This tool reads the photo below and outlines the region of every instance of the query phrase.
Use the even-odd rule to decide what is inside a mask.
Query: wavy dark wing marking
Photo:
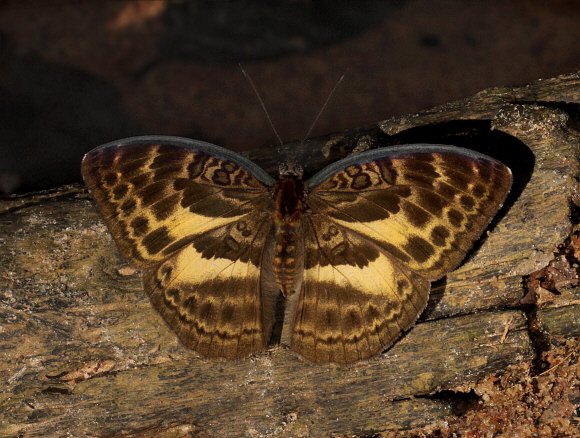
[[[153,304],[184,345],[207,357],[241,358],[264,349],[270,336],[274,307],[267,308],[261,294],[261,268],[268,239],[271,235],[271,213],[246,215],[235,223],[211,231],[193,241],[154,267],[144,272],[144,284]]]
[[[305,248],[304,278],[296,311],[291,343],[292,349],[309,360],[319,363],[332,362],[345,364],[372,357],[388,347],[407,329],[413,324],[426,305],[430,287],[430,282],[417,274],[375,244],[324,216],[314,214],[304,224]]]
[[[173,144],[163,143],[164,139],[160,138],[158,143],[134,143],[124,144],[122,140],[113,145],[92,150],[83,158],[82,169],[83,177],[97,203],[102,216],[110,230],[122,254],[137,267],[162,260],[196,236],[228,224],[268,202],[268,186],[256,178],[248,169],[241,166],[233,158],[226,160],[212,154],[212,149],[198,150]],[[221,148],[214,147],[220,153]]]

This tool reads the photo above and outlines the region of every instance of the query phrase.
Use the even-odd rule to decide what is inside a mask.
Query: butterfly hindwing
[[[440,278],[460,263],[502,204],[511,186],[511,173],[506,166],[486,156],[455,147],[443,146],[412,145],[391,149],[380,149],[344,159],[324,169],[307,182],[310,192],[308,198],[310,213],[303,221],[305,245],[304,278],[295,316],[291,345],[293,349],[312,361],[348,363],[375,355],[392,344],[400,334],[414,323],[426,305],[431,281]]]
[[[274,310],[264,309],[260,289],[260,275],[264,249],[270,234],[272,202],[269,190],[271,179],[266,173],[238,155],[213,145],[170,137],[144,137],[122,140],[93,150],[86,155],[82,164],[83,176],[122,254],[136,266],[142,268],[145,289],[156,309],[184,344],[205,356],[235,358],[243,357],[264,348],[270,332],[263,318]]]
[[[234,223],[207,233],[202,237],[198,237],[185,247],[151,269],[144,272],[144,286],[153,304],[184,345],[207,357],[241,358],[264,349],[269,338],[270,328],[268,321],[273,319],[274,308],[265,308],[261,293],[261,269],[267,239],[270,235],[271,219],[268,213],[257,213],[243,217]]]
[[[426,305],[430,287],[429,281],[415,273],[371,241],[329,220],[325,216],[314,213],[304,223],[305,252],[304,265],[304,277],[296,311],[291,345],[292,349],[311,361],[319,363],[332,362],[344,364],[368,358],[387,348],[405,330],[413,324]]]

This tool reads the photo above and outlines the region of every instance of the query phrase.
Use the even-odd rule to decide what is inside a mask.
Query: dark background
[[[252,90],[237,65],[241,61],[256,84],[284,141],[302,138],[339,77],[346,72],[346,76],[313,132],[313,136],[371,124],[394,115],[410,113],[452,100],[463,98],[490,86],[514,86],[580,69],[580,2],[574,1],[348,1],[309,1],[289,0],[269,3],[258,1],[132,1],[0,0],[0,195],[44,189],[80,180],[79,165],[83,154],[95,146],[121,137],[148,134],[178,135],[209,141],[238,151],[272,146],[277,142]]]

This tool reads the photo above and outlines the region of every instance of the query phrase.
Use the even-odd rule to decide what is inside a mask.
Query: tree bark
[[[151,306],[142,289],[141,276],[121,259],[83,186],[68,186],[48,192],[11,197],[0,202],[0,382],[0,435],[113,436],[124,434],[143,436],[327,436],[333,433],[362,434],[419,427],[457,413],[461,405],[451,397],[439,397],[442,391],[464,388],[513,364],[533,361],[536,351],[529,321],[532,316],[552,335],[579,337],[580,292],[572,286],[542,305],[521,306],[528,275],[547,266],[573,229],[570,209],[578,204],[580,89],[580,75],[570,74],[518,88],[497,88],[417,114],[385,120],[373,126],[310,140],[303,144],[290,144],[276,150],[247,152],[247,156],[275,174],[279,153],[296,153],[308,176],[328,163],[359,150],[402,143],[440,143],[469,147],[500,159],[514,171],[514,186],[503,208],[463,265],[433,286],[429,305],[416,326],[382,356],[346,368],[308,364],[281,346],[238,362],[204,360],[182,347]]]

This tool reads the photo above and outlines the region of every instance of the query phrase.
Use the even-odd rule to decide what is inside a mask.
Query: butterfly
[[[239,359],[266,349],[278,320],[283,319],[280,340],[310,362],[348,364],[382,353],[413,325],[426,306],[431,283],[457,267],[500,208],[510,190],[512,178],[510,169],[497,160],[470,150],[452,146],[417,144],[380,148],[349,156],[330,165],[304,182],[297,166],[282,166],[278,180],[241,155],[215,145],[179,137],[151,136],[122,139],[88,151],[82,162],[82,175],[122,255],[143,272],[143,284],[152,304],[183,344],[203,356]],[[280,302],[286,305],[281,319],[277,310]]]

